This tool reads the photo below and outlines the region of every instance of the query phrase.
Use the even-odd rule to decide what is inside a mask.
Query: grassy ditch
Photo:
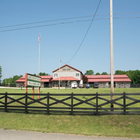
[[[92,116],[84,116],[76,115],[72,116],[68,115],[58,115],[28,114],[12,113],[8,113],[0,112],[0,118],[1,116],[0,123],[0,128],[7,129],[23,130],[30,131],[34,131],[48,133],[58,133],[87,135],[92,136],[90,135],[99,136],[106,136],[121,137],[125,137],[140,138],[140,115],[112,115]]]

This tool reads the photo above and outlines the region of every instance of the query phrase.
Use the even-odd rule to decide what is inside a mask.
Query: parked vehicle
[[[86,88],[90,88],[90,84],[86,84]]]
[[[77,83],[78,82],[74,81],[72,82],[71,83],[71,87],[73,88],[77,88]]]
[[[93,84],[93,88],[98,88],[98,82],[96,82]]]

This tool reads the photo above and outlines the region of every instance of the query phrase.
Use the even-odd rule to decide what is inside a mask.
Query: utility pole
[[[110,47],[111,59],[110,57],[111,61],[111,94],[115,93],[114,92],[114,81],[113,77],[114,77],[113,62],[113,0],[110,0]],[[113,94],[111,97],[111,102],[113,99]],[[111,103],[111,108],[113,108],[113,103]]]
[[[38,75],[39,77],[40,69],[40,42],[41,36],[41,32],[39,30],[38,44],[39,42],[39,54],[38,67]],[[40,93],[40,86],[38,89],[38,93]],[[38,99],[40,99],[40,96],[38,96]]]
[[[39,30],[38,44],[39,42],[39,54],[38,67],[38,76],[40,72],[40,42],[41,36],[41,32]]]
[[[59,90],[60,88],[60,64],[61,60],[59,58]]]

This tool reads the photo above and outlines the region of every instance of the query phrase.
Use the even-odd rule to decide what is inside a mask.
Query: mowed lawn
[[[136,137],[140,138],[140,115],[102,115],[98,116],[92,115],[54,115],[38,114],[10,113],[0,112],[0,128],[7,129],[24,130],[31,131],[35,131],[47,133],[58,133],[87,135],[104,136],[125,137]],[[110,93],[110,89],[109,88],[95,89],[92,88],[88,89],[62,89],[60,90],[56,89],[52,89],[42,88],[40,93],[72,93],[70,92],[77,93]],[[122,92],[131,93],[140,93],[140,88],[119,88],[114,90],[115,93],[124,93]],[[0,88],[0,93],[6,93],[4,92],[13,93],[25,93],[25,89],[8,89]],[[32,92],[31,88],[27,91],[32,94]],[[37,93],[38,91],[36,88],[35,92]],[[140,103],[138,105],[140,108]]]
[[[49,93],[47,92],[52,93],[73,93],[71,92],[76,93],[94,93],[98,92],[99,93],[110,93],[110,88],[93,88],[85,89],[87,88],[77,89],[59,89],[45,88],[41,88],[41,93]],[[122,92],[131,93],[140,93],[140,88],[114,88],[114,93],[124,93]],[[6,93],[4,92],[13,93],[25,93],[25,88],[22,88],[22,90],[19,88],[0,88],[0,93]],[[33,92],[31,88],[29,88],[28,91],[28,93],[32,93]],[[38,89],[36,87],[35,92],[36,93],[38,93]]]

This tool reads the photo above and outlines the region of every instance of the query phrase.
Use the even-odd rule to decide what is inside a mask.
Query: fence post
[[[71,94],[71,115],[73,115],[73,91]]]
[[[47,115],[49,115],[49,91],[47,94]]]
[[[96,115],[98,115],[98,92],[96,92]]]
[[[123,93],[123,104],[124,116],[126,113],[126,95],[124,91]]]
[[[7,112],[7,91],[5,94],[5,112]]]
[[[26,92],[25,97],[25,113],[27,114],[28,113],[27,106],[28,93],[29,92]]]

